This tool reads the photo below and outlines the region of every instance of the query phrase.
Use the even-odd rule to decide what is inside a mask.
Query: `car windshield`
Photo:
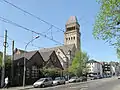
[[[76,79],[78,77],[73,77],[70,79]]]
[[[60,77],[56,77],[55,80],[60,80]]]
[[[42,79],[37,80],[37,82],[45,80],[45,78],[40,78]]]

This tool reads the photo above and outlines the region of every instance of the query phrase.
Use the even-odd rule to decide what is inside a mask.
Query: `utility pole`
[[[11,63],[11,86],[13,83],[13,72],[14,74],[13,66],[14,54],[14,39],[12,42],[12,50]]]
[[[6,49],[7,45],[6,47],[7,41],[7,30],[5,30],[4,38],[4,42],[3,46],[4,44],[3,50],[4,50],[3,54],[2,65],[2,69],[1,82],[1,87],[5,86],[4,85],[5,72],[5,68],[6,56]]]

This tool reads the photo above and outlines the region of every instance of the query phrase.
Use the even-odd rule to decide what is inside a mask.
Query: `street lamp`
[[[27,48],[28,45],[36,39],[40,37],[38,36],[36,36],[36,37],[27,43],[25,47],[23,57],[24,55],[24,67],[23,80],[23,88],[25,85],[25,76],[26,72],[25,74],[26,70],[26,63],[25,56],[25,52]]]

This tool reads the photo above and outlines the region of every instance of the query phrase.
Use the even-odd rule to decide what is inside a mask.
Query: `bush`
[[[61,76],[61,70],[59,69],[53,68],[49,68],[47,69],[45,68],[41,70],[42,73],[44,77],[52,77],[53,79],[58,76]]]

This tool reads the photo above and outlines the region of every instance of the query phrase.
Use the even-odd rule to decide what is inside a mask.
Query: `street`
[[[111,78],[106,78],[102,79],[92,80],[86,82],[72,83],[67,83],[69,84],[55,86],[43,88],[31,88],[33,87],[24,89],[27,90],[120,90],[120,80],[117,79],[117,77],[113,77]],[[24,88],[20,89],[22,88],[10,88],[6,90],[21,90]]]
[[[42,88],[43,89],[39,88],[31,89],[32,90],[120,90],[120,80],[119,80],[116,78],[107,78],[103,79],[100,79],[86,82],[78,83],[71,83],[64,85],[52,87]]]

